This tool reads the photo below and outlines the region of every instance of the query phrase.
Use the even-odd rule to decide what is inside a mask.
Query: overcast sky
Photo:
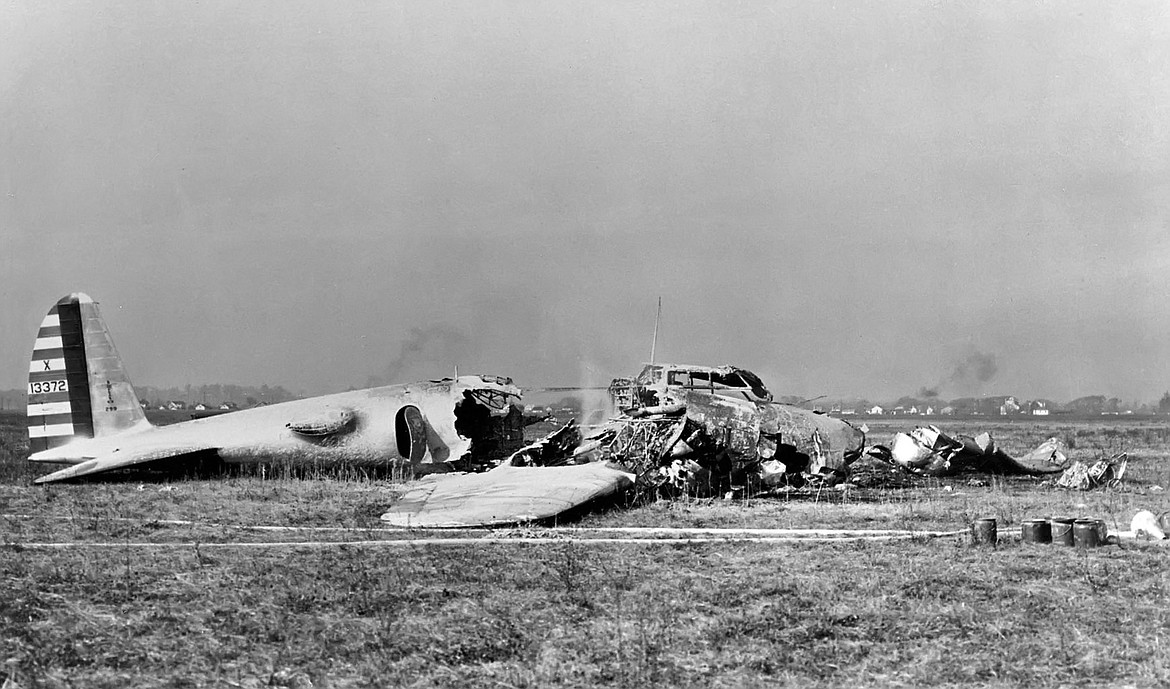
[[[637,371],[649,357],[657,296],[664,297],[658,360],[740,365],[757,371],[778,394],[892,397],[936,386],[944,397],[999,393],[1067,399],[1097,393],[1150,401],[1170,387],[1170,11],[1166,2],[1085,3],[567,2],[5,2],[0,9],[0,388],[22,387],[40,318],[61,295],[82,290],[98,300],[131,376],[138,384],[269,383],[309,394],[474,371],[510,375],[522,386],[597,384]]]

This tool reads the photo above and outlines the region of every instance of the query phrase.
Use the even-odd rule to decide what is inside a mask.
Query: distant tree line
[[[181,402],[189,408],[201,403],[213,408],[225,404],[233,404],[241,409],[264,404],[272,404],[297,399],[297,396],[281,386],[270,386],[266,384],[259,386],[252,386],[221,384],[209,384],[194,386],[173,387],[135,386],[139,399],[151,408],[164,407],[171,402]]]
[[[818,402],[823,408],[866,410],[878,405],[888,412],[895,409],[909,410],[914,408],[920,413],[927,409],[937,413],[945,409],[947,413],[997,415],[1007,409],[1009,413],[1029,413],[1035,409],[1044,409],[1054,413],[1087,414],[1170,413],[1170,393],[1166,393],[1156,405],[1101,395],[1092,395],[1080,397],[1068,402],[1062,403],[1049,399],[1028,399],[1002,395],[979,397],[965,397],[948,400],[935,396],[927,398],[904,396],[889,402],[875,402],[865,399],[858,399]]]

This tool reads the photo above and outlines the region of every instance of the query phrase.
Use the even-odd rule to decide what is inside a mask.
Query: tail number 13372
[[[46,381],[41,381],[29,382],[28,387],[28,394],[32,395],[37,394],[45,394],[61,392],[68,392],[68,385],[66,380],[50,380]]]

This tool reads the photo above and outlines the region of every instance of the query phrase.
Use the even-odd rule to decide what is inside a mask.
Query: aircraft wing
[[[581,465],[546,467],[523,467],[501,466],[484,473],[432,475],[424,477],[390,508],[380,519],[396,526],[427,528],[451,528],[511,524],[547,518],[632,485],[634,476],[602,462]]]
[[[215,450],[215,447],[204,445],[182,445],[148,446],[119,448],[38,478],[33,481],[37,484],[41,484],[77,478],[140,465],[158,460],[181,457]]]

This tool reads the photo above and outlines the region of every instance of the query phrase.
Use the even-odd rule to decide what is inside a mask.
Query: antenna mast
[[[658,334],[662,300],[661,296],[658,296],[657,311],[655,322],[650,359],[651,364],[655,363],[656,343]]]

